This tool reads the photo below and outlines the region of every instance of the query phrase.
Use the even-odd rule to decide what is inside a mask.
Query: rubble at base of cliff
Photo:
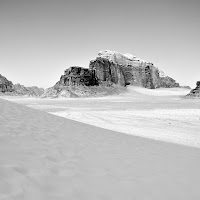
[[[65,86],[53,87],[46,89],[44,93],[41,96],[41,98],[83,98],[92,97],[90,98],[96,97],[100,97],[116,95],[124,93],[128,90],[126,89],[128,88],[116,85],[108,86],[101,84],[103,85],[93,86],[86,86],[82,85],[76,86]]]

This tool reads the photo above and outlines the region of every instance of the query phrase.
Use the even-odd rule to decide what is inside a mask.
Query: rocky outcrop
[[[85,68],[76,66],[71,67],[65,70],[64,75],[61,76],[59,81],[52,87],[46,90],[42,96],[43,97],[77,97],[98,96],[101,94],[107,95],[113,93],[117,94],[117,91],[123,91],[120,89],[128,85],[140,86],[146,88],[153,89],[161,87],[169,88],[174,87],[179,87],[179,84],[173,79],[167,76],[161,71],[151,63],[143,61],[130,54],[122,54],[117,52],[111,51],[105,50],[107,51],[100,51],[98,55],[95,59],[90,61],[89,68]],[[108,90],[106,93],[102,91],[102,87],[104,91]]]
[[[98,58],[92,61],[90,61],[90,64],[89,69],[92,71],[94,71],[95,76],[97,80],[98,84],[102,84],[104,82],[118,84],[122,86],[124,86],[126,85],[125,80],[125,76],[123,72],[122,65],[117,64],[112,61],[107,60],[109,59],[99,57]]]
[[[98,82],[106,81],[110,81],[113,83],[118,84],[122,86],[131,85],[139,86],[152,89],[160,87],[160,81],[159,70],[151,63],[146,62],[136,58],[137,57],[130,55],[132,54],[121,54],[117,52],[111,51],[105,50],[107,51],[100,51],[96,59],[91,61],[90,62],[89,69],[94,70],[97,78]]]
[[[95,75],[95,74],[94,70],[90,70],[86,68],[80,67],[78,67],[74,66],[76,67],[71,67],[68,69],[66,69],[64,75],[62,75],[60,79],[56,84],[58,86],[76,86],[83,85],[87,86],[98,85]]]
[[[59,85],[52,87],[45,90],[43,94],[42,93],[41,98],[74,98],[79,96],[77,95],[72,91],[71,92],[71,87],[67,86],[57,86]],[[79,85],[78,87],[80,87]]]
[[[127,91],[125,87],[119,86],[114,84],[110,87],[105,86],[107,85],[89,86],[80,85],[78,86],[56,86],[46,89],[41,98],[74,98],[83,97],[81,98],[88,97],[100,97],[104,96],[115,95],[119,94],[124,93]]]
[[[24,85],[16,84],[14,86],[13,84],[13,89],[14,89],[13,93],[16,95],[21,96],[39,97],[44,93],[44,89],[43,88],[39,88],[35,86],[29,87],[25,87]]]
[[[160,77],[160,87],[165,88],[167,88],[180,87],[179,83],[176,83],[176,81],[170,77],[166,76],[167,77]]]
[[[191,88],[190,86],[180,86],[180,88],[188,89],[192,89]]]
[[[29,91],[30,92],[30,96],[35,96],[39,97],[43,94],[45,90],[42,88],[40,88],[36,86],[32,86],[30,87],[26,87]]]
[[[197,81],[196,86],[196,88],[190,91],[191,92],[187,95],[186,96],[186,97],[193,98],[200,98],[200,81]]]
[[[169,88],[174,87],[179,87],[179,84],[173,79],[167,76],[162,75],[165,74],[160,71],[151,63],[143,61],[130,54],[123,54],[116,52],[107,50],[105,51],[100,51],[96,59],[90,61],[89,69],[80,67],[71,67],[65,71],[64,75],[62,75],[60,79],[55,86],[79,86],[81,85],[86,86],[90,86],[101,85],[110,86],[114,84],[121,86],[131,85],[144,87],[146,88],[153,89],[161,87],[165,87]]]
[[[13,90],[13,83],[5,78],[5,77],[0,74],[0,92],[4,93],[7,92],[12,92]]]

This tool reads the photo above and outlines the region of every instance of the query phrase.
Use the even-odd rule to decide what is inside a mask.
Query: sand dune
[[[194,148],[151,140],[111,131],[99,128],[52,115],[3,100],[0,100],[0,195],[0,199],[5,200],[38,200],[85,199],[89,200],[100,199],[131,199],[151,199],[155,200],[166,199],[179,199],[183,200],[189,199],[198,200],[200,195],[199,187],[200,181],[200,176],[199,172],[200,164],[200,149]]]

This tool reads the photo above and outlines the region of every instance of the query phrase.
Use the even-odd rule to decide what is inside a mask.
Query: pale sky
[[[28,86],[34,85],[47,88],[53,86],[64,72],[65,69],[71,66],[77,66],[88,67],[90,60],[95,58],[100,50],[111,50],[123,53],[130,53],[147,62],[151,62],[182,85],[187,85],[194,87],[197,80],[200,80],[200,65],[198,61],[200,54],[200,1],[198,0],[133,0],[49,0],[0,0],[0,74],[5,76],[14,83],[18,83]]]

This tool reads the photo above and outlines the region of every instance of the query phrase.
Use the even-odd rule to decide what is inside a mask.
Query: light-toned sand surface
[[[16,98],[15,97],[9,98],[9,100],[26,105],[33,108],[46,111],[50,113],[70,119],[108,129],[128,134],[164,141],[196,147],[200,147],[200,100],[183,99],[182,96],[186,95],[189,91],[188,89],[175,88],[167,89],[159,89],[153,90],[136,87],[129,87],[129,92],[118,96],[100,98],[80,99],[38,99]]]
[[[7,101],[0,99],[0,200],[64,200],[68,199],[73,200],[131,200],[135,199],[144,200],[186,200],[190,199],[195,200],[199,200],[200,194],[199,186],[200,184],[200,149],[181,145],[177,145],[115,132],[103,129],[67,119],[56,116],[40,111]],[[77,105],[82,106],[76,101],[68,101],[69,105],[79,108]],[[102,104],[101,111],[110,105]],[[57,105],[63,106],[63,101],[57,101]],[[50,106],[50,111],[58,108]],[[89,106],[91,100],[86,100]],[[94,102],[91,106],[96,109]],[[44,101],[45,105],[48,101]]]

